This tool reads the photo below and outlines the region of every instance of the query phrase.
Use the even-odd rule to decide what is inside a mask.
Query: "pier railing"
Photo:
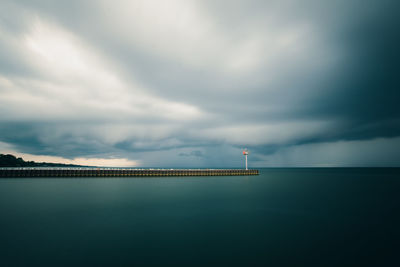
[[[0,177],[146,177],[169,176],[233,176],[254,175],[258,175],[260,171],[253,169],[246,170],[242,169],[135,169],[113,168],[48,168],[22,167],[20,168],[0,168]]]

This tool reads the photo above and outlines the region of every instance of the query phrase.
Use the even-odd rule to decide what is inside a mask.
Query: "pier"
[[[156,177],[179,176],[236,176],[259,175],[259,171],[254,169],[244,170],[246,169],[135,169],[113,168],[50,168],[22,167],[20,168],[0,168],[0,177],[4,178],[11,177],[27,177],[25,178],[34,177]]]

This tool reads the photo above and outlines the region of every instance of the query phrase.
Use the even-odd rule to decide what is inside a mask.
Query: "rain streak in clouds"
[[[400,122],[398,64],[399,60],[398,1],[205,1],[177,0],[161,1],[142,1],[76,1],[60,2],[38,1],[1,1],[0,7],[0,151],[17,155],[29,160],[112,166],[201,167],[242,167],[243,159],[240,149],[249,148],[249,167],[288,166],[400,166]]]

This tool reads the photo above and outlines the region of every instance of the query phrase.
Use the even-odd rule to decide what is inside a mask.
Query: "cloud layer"
[[[399,20],[396,11],[399,7],[398,1],[300,1],[208,1],[180,0],[162,1],[69,1],[65,3],[42,1],[2,1],[0,5],[0,140],[1,150],[28,155],[33,159],[45,156],[61,161],[88,162],[92,159],[105,159],[102,164],[172,167],[239,167],[244,163],[239,150],[246,147],[251,151],[250,162],[254,166],[400,166],[399,148],[400,122],[398,67]],[[364,151],[369,151],[372,146],[376,152],[366,158]]]

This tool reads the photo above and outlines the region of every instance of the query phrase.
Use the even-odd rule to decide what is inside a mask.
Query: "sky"
[[[399,82],[400,2],[396,0],[338,0],[334,1],[308,0],[301,1],[227,0],[146,0],[90,1],[0,0],[0,153],[10,153],[29,160],[102,166],[139,167],[244,167],[244,158],[241,152],[246,147],[249,151],[249,167],[349,167],[400,166],[400,90]]]

